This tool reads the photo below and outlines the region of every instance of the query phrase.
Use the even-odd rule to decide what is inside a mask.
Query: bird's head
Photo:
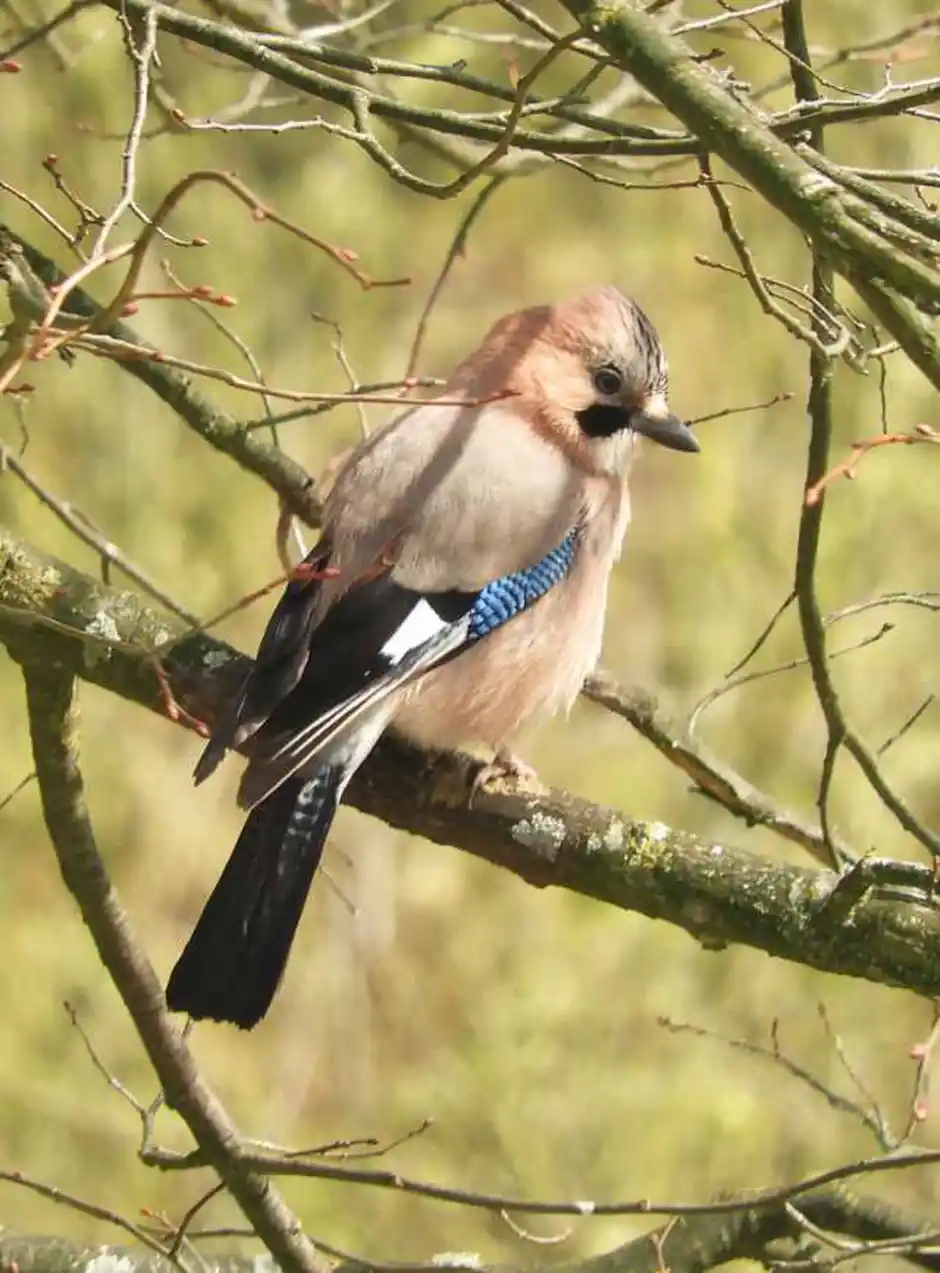
[[[656,330],[640,307],[613,287],[605,285],[552,306],[552,318],[544,332],[546,345],[556,365],[560,380],[554,391],[557,404],[567,407],[588,449],[601,459],[623,463],[639,435],[670,449],[698,453],[699,445],[689,428],[670,409],[668,401],[668,367],[665,352]]]
[[[668,367],[664,349],[655,328],[639,306],[612,287],[603,287],[567,303],[582,317],[575,343],[590,385],[589,401],[575,412],[581,432],[588,438],[606,438],[626,429],[676,451],[697,452],[701,448],[689,428],[670,410],[668,402]]]
[[[578,454],[587,466],[612,473],[625,468],[639,435],[677,451],[698,452],[699,445],[691,431],[668,407],[668,362],[656,330],[639,306],[613,286],[601,286],[552,305],[524,310],[506,317],[492,329],[480,350],[458,369],[457,378],[478,390],[507,390],[516,396],[515,408],[528,417],[538,430]]]

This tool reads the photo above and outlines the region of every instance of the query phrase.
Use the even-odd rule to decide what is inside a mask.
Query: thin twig
[[[71,504],[53,494],[0,442],[0,473],[8,469],[80,540],[97,552],[103,561],[115,566],[130,578],[147,594],[191,625],[199,626],[200,621],[197,615],[183,606],[122,552],[120,548],[98,531],[84,515],[77,512]]]
[[[674,1021],[666,1016],[658,1018],[658,1024],[672,1033],[685,1034],[718,1042],[734,1050],[769,1061],[820,1097],[836,1112],[846,1114],[860,1122],[873,1136],[880,1148],[887,1149],[882,1137],[883,1128],[881,1122],[866,1107],[836,1091],[806,1068],[785,1054],[780,1044],[778,1020],[774,1020],[771,1027],[771,1047],[734,1038],[693,1024]]]
[[[115,1226],[126,1233],[143,1246],[170,1262],[182,1273],[191,1273],[168,1248],[155,1240],[146,1230],[110,1208],[97,1205],[59,1188],[36,1180],[19,1171],[0,1170],[0,1180],[23,1188],[59,1205],[63,1205],[85,1216]]]
[[[833,467],[808,488],[805,495],[805,502],[809,507],[818,503],[826,487],[839,478],[855,480],[859,461],[876,448],[897,445],[914,445],[919,443],[940,444],[940,433],[927,424],[920,424],[910,433],[884,433],[851,443],[851,455],[849,459]]]
[[[143,33],[139,46],[136,42],[136,31],[129,22],[124,21],[125,41],[128,53],[134,65],[135,77],[134,110],[122,154],[122,186],[120,196],[111,212],[104,219],[91,252],[92,259],[99,259],[104,253],[108,239],[121,218],[134,202],[137,180],[137,158],[148,107],[151,64],[155,56],[158,25],[156,8],[145,11],[141,25]]]
[[[432,312],[443,290],[444,286],[455,263],[465,252],[471,230],[488,202],[504,182],[504,177],[496,176],[487,183],[473,201],[458,226],[420,316],[404,376],[405,381],[411,380],[415,375],[422,347]]]
[[[599,671],[588,678],[582,690],[583,696],[622,717],[670,763],[686,774],[695,785],[695,789],[713,800],[748,826],[763,826],[805,849],[817,860],[828,865],[831,859],[820,827],[798,817],[715,756],[665,715],[652,695],[638,687],[621,685],[605,672]],[[847,844],[839,841],[839,854],[847,861],[855,857]]]

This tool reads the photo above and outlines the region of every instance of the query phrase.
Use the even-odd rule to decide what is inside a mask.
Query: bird
[[[335,812],[351,779],[389,725],[420,745],[446,750],[472,742],[493,748],[496,772],[514,772],[508,743],[524,725],[570,705],[600,655],[609,578],[630,518],[627,476],[641,437],[680,452],[698,452],[698,440],[669,406],[667,359],[658,333],[639,305],[610,284],[552,303],[519,310],[500,319],[448,378],[440,398],[411,405],[358,445],[341,466],[325,503],[320,537],[290,578],[268,622],[252,669],[217,721],[193,776],[202,783],[233,748],[248,755],[237,798],[248,819],[166,986],[168,1009],[250,1030],[266,1015],[276,993]]]

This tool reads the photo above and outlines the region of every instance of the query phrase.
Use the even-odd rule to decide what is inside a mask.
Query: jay
[[[342,467],[326,503],[322,535],[274,609],[249,676],[218,722],[194,773],[197,784],[210,775],[230,748],[242,748],[249,757],[237,798],[249,814],[233,851],[167,984],[169,1009],[250,1028],[265,1015],[278,987],[331,822],[349,781],[389,724],[421,744],[443,749],[475,740],[502,749],[522,725],[570,704],[599,656],[609,576],[630,518],[626,474],[641,436],[678,451],[698,452],[695,437],[667,406],[667,361],[657,333],[641,308],[610,285],[503,317],[452,374],[443,393],[449,405],[427,402],[410,408],[360,444]]]

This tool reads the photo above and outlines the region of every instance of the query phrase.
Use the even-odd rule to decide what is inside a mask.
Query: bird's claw
[[[531,766],[507,749],[499,748],[496,752],[492,760],[481,765],[474,777],[471,788],[471,799],[481,791],[493,783],[506,782],[514,786],[519,785],[540,787],[537,771]]]

